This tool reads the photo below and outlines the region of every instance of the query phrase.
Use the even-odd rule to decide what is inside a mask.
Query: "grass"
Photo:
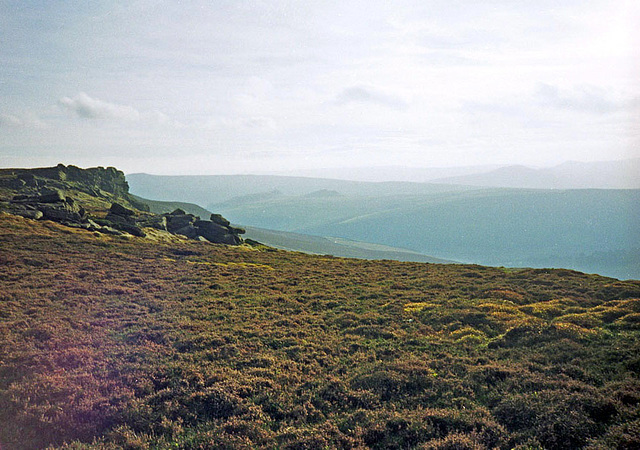
[[[68,449],[235,448],[427,448],[431,449],[536,448],[635,448],[640,446],[640,282],[619,280],[564,270],[510,270],[468,265],[444,265],[344,259],[245,246],[234,248],[178,239],[150,240],[99,235],[46,222],[36,222],[3,214],[0,220],[0,443],[3,449],[64,448]]]

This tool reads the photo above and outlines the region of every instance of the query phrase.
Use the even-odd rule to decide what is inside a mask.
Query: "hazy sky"
[[[384,165],[441,166],[505,163],[548,165],[568,160],[591,161],[640,157],[640,4],[637,0],[435,1],[307,1],[54,1],[0,1],[0,166],[44,166],[60,162],[82,166],[113,165],[126,171],[171,174],[237,173],[299,168]]]

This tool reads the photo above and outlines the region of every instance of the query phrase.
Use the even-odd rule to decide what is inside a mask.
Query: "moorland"
[[[268,448],[487,449],[638,448],[640,444],[640,281],[626,281],[564,269],[538,269],[351,259],[279,250],[251,241],[230,247],[145,227],[144,237],[66,225],[42,217],[36,220],[0,212],[0,443],[3,449],[37,449]],[[104,216],[116,193],[58,180],[66,196],[75,195],[95,217]],[[126,186],[121,183],[120,201],[126,200]],[[27,181],[39,186],[44,179],[36,177]]]

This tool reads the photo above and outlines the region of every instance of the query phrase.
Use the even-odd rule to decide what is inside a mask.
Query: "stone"
[[[230,232],[233,234],[245,234],[246,232],[246,230],[242,228],[236,227],[229,227]]]
[[[102,229],[102,226],[97,223],[91,219],[89,219],[88,218],[87,223],[92,231],[98,231]]]
[[[179,208],[178,208],[173,211],[174,212],[169,213],[169,215],[176,216],[183,216],[187,214],[185,211]]]
[[[110,208],[110,214],[126,217],[132,216],[136,213],[134,211],[125,207],[118,203],[113,202]]]
[[[121,235],[124,233],[120,232],[120,231],[108,226],[103,226],[102,228],[101,226],[100,232],[107,234],[114,235]]]
[[[122,224],[135,225],[136,223],[135,219],[133,217],[120,215],[109,212],[105,218],[105,220],[107,220],[115,224]]]
[[[226,227],[230,225],[230,222],[221,215],[219,214],[211,214],[210,219],[211,222],[221,225]]]
[[[153,228],[164,231],[167,231],[167,220],[165,216],[150,215],[146,215],[136,220],[136,225],[140,227],[146,227]]]
[[[16,213],[21,216],[27,218],[35,220],[39,220],[43,217],[43,213],[41,211],[37,210],[23,210],[21,211],[17,211]]]
[[[198,234],[197,230],[196,229],[193,225],[189,224],[179,229],[174,232],[176,234],[182,235],[188,238],[193,239],[197,238]]]
[[[119,223],[121,224],[117,224],[114,228],[119,229],[117,230],[123,231],[138,237],[145,237],[146,235],[140,228],[134,225],[129,224],[125,223]]]
[[[184,215],[172,215],[166,216],[167,222],[167,230],[171,232],[176,232],[180,229],[192,224],[195,220],[195,216],[186,214]]]
[[[55,189],[47,189],[42,191],[42,193],[38,196],[37,201],[40,203],[53,203],[64,202],[66,199],[65,195],[59,190]]]

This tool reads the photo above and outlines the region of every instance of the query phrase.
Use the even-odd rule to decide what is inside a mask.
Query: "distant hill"
[[[454,261],[437,258],[408,250],[384,245],[367,243],[339,238],[333,238],[272,230],[255,227],[243,227],[246,231],[244,237],[275,248],[301,252],[363,259],[383,259],[414,262],[443,263],[453,263]],[[195,204],[182,202],[176,202],[156,201],[134,196],[139,201],[148,205],[151,212],[158,214],[167,213],[179,208],[191,214],[205,218],[211,216],[211,212]],[[260,196],[255,196],[254,199],[265,199]],[[334,196],[329,192],[329,197]]]
[[[403,182],[365,182],[318,178],[257,175],[221,175],[199,176],[162,176],[137,173],[126,176],[131,192],[142,197],[156,200],[171,201],[178,200],[203,205],[213,205],[230,201],[243,203],[254,198],[248,196],[275,196],[279,195],[290,196],[306,195],[325,190],[333,191],[344,196],[361,196],[380,197],[392,195],[416,195],[469,190],[475,189],[467,186],[451,186],[440,184],[434,184]]]
[[[355,167],[349,168],[322,168],[273,172],[269,175],[275,175],[291,177],[303,177],[347,180],[369,182],[389,182],[398,181],[422,183],[441,178],[467,175],[479,173],[484,173],[502,167],[499,165],[479,165],[475,166],[449,167],[424,168],[418,167],[396,166]]]
[[[621,161],[595,162],[567,162],[554,167],[536,169],[523,166],[511,166],[503,167],[481,173],[433,179],[429,182],[438,183],[490,187],[526,188],[545,189],[635,189],[640,188],[640,158]]]
[[[151,195],[166,196],[168,192],[180,199],[201,199],[207,207],[244,226],[323,237],[327,236],[400,248],[442,259],[508,267],[564,267],[621,278],[640,278],[640,190],[539,190],[467,187],[458,185],[390,182],[374,183],[319,179],[257,176],[169,177],[138,175],[129,180],[133,192],[140,194],[141,190]],[[313,195],[323,189],[334,191],[340,195]],[[191,192],[183,186],[198,186],[198,193]]]

